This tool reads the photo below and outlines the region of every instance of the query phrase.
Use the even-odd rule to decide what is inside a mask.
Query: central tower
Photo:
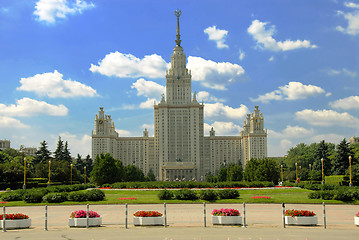
[[[158,167],[159,171],[158,175],[160,180],[173,179],[184,179],[188,180],[194,178],[198,179],[204,174],[200,171],[203,159],[203,104],[199,104],[196,99],[196,93],[191,98],[191,73],[186,67],[186,56],[183,51],[180,38],[179,18],[181,14],[181,10],[176,10],[175,14],[177,18],[177,26],[176,45],[173,50],[171,58],[171,67],[166,73],[166,98],[163,93],[160,104],[154,104],[155,146],[156,156],[159,165]]]

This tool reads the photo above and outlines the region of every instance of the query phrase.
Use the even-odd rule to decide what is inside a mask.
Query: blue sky
[[[58,135],[68,142],[73,156],[91,154],[91,132],[94,127],[94,118],[100,106],[112,117],[120,136],[141,136],[145,126],[153,136],[153,101],[158,101],[165,90],[165,75],[175,43],[176,27],[175,9],[181,9],[180,25],[182,44],[188,59],[187,67],[192,70],[192,92],[197,91],[197,98],[205,102],[205,131],[207,136],[210,127],[214,127],[217,135],[238,135],[246,115],[258,105],[265,118],[264,124],[268,132],[268,156],[283,156],[292,147],[301,142],[310,143],[324,140],[337,144],[341,139],[359,135],[359,1],[309,0],[221,0],[172,1],[156,0],[0,0],[0,139],[10,139],[13,149],[23,145],[37,148],[42,140],[47,140],[51,151],[55,150]]]

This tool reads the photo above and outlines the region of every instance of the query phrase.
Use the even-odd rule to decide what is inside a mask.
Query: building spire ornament
[[[180,17],[182,13],[181,10],[177,9],[175,12],[175,16],[177,17],[177,32],[176,39],[175,41],[177,46],[180,46],[181,41],[180,38],[180,32],[179,21],[179,17]]]

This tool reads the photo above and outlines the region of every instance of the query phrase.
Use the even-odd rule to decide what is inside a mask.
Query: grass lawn
[[[308,195],[312,190],[292,188],[294,189],[270,189],[250,190],[252,189],[239,190],[240,196],[238,199],[234,199],[216,200],[215,203],[271,203],[296,203],[301,204],[305,203],[312,204],[320,203],[324,202],[334,204],[359,204],[359,201],[349,202],[344,202],[336,200],[308,199]],[[153,204],[166,202],[167,203],[196,203],[209,202],[202,200],[193,200],[195,201],[187,200],[159,200],[157,194],[158,196],[159,191],[124,190],[123,190],[102,190],[106,193],[106,198],[104,201],[92,202],[71,202],[67,201],[62,203],[39,203],[29,204],[22,201],[17,201],[5,203],[0,203],[0,206],[26,206],[49,205],[67,205],[100,204]],[[260,196],[270,197],[270,199],[263,198],[253,199],[253,197]],[[127,199],[129,198],[136,198],[134,199]]]

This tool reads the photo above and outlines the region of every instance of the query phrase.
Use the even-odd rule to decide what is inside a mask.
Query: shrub
[[[175,198],[179,200],[197,200],[198,198],[197,194],[195,192],[188,189],[180,189],[182,190],[178,190],[175,194]]]
[[[321,185],[319,184],[314,184],[308,183],[310,184],[304,184],[304,188],[306,189],[313,190],[320,190],[321,189]]]
[[[68,193],[67,197],[68,201],[71,201],[82,202],[87,200],[87,196],[85,192],[78,191],[76,192],[72,192]]]
[[[335,186],[333,185],[326,184],[322,185],[322,190],[334,190]]]
[[[27,203],[38,203],[42,202],[43,198],[43,197],[46,193],[45,191],[39,190],[27,190],[24,194],[23,196],[23,200]]]
[[[330,190],[323,190],[325,191],[321,191],[320,194],[322,199],[325,200],[332,200],[334,196],[334,192]]]
[[[308,198],[311,199],[320,199],[321,197],[321,196],[320,192],[316,192],[318,191],[309,193]]]
[[[216,192],[212,190],[203,190],[199,192],[199,198],[203,200],[212,201],[216,200],[218,196],[217,197],[217,192]]]
[[[334,194],[334,199],[336,200],[340,200],[345,202],[354,201],[356,198],[357,194],[354,192],[353,191],[341,188],[341,189],[336,190]]]
[[[17,190],[10,192],[6,192],[1,195],[0,199],[3,201],[21,201],[22,199],[23,193],[24,195],[25,190]]]
[[[91,190],[90,190],[86,192],[85,191],[86,199],[89,201],[100,201],[105,199],[105,195],[103,191],[98,189],[93,189]]]
[[[220,199],[235,199],[239,197],[240,195],[238,191],[233,189],[223,189],[225,190],[220,190],[218,191],[218,195]]]
[[[55,192],[51,192],[47,194],[42,198],[44,202],[53,203],[58,203],[63,202],[67,200],[67,194],[65,193]]]
[[[169,200],[173,199],[174,195],[175,194],[171,193],[173,192],[166,189],[161,191],[160,191],[158,195],[158,198],[161,200]]]

